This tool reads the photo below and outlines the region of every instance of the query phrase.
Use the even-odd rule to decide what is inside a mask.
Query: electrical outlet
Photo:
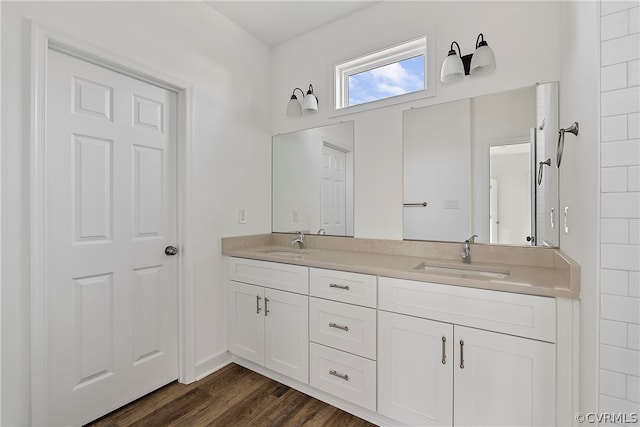
[[[295,209],[293,209],[292,214],[292,221],[294,222],[298,222],[300,221],[298,211]]]
[[[564,209],[564,231],[565,233],[569,233],[568,218],[569,208],[567,205]]]
[[[238,222],[241,224],[246,224],[247,222],[247,220],[246,209],[239,209],[238,214]]]

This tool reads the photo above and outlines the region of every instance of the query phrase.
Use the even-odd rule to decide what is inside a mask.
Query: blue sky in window
[[[424,89],[424,56],[420,55],[412,58],[349,76],[349,106],[351,106],[413,92]]]

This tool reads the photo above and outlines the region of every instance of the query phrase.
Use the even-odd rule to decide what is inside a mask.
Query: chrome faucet
[[[305,245],[304,236],[302,232],[298,231],[297,234],[297,238],[294,238],[292,241],[292,245],[296,244],[296,242],[299,246],[299,249],[304,249],[305,247]]]
[[[465,263],[470,264],[471,262],[470,244],[475,243],[475,238],[479,236],[474,234],[473,236],[472,236],[464,242],[463,248],[460,255],[464,264]]]

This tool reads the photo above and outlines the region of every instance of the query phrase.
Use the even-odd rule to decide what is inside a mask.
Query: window
[[[340,109],[411,93],[425,91],[427,84],[425,69],[427,69],[426,52],[427,41],[425,37],[335,65],[335,109]]]

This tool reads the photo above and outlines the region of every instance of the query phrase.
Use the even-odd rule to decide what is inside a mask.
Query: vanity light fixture
[[[294,117],[302,115],[302,113],[314,112],[318,112],[318,100],[316,96],[313,91],[313,86],[309,83],[309,88],[306,94],[299,88],[294,89],[288,104],[287,109],[287,116]],[[296,95],[296,90],[302,94],[302,100],[299,100]]]
[[[462,56],[459,44],[455,41],[452,42],[447,56],[443,62],[441,70],[441,81],[444,83],[452,83],[460,80],[466,75],[485,75],[491,73],[496,67],[494,53],[485,40],[481,32],[476,39],[476,49],[474,53]],[[454,51],[454,44],[457,48],[458,52]]]

